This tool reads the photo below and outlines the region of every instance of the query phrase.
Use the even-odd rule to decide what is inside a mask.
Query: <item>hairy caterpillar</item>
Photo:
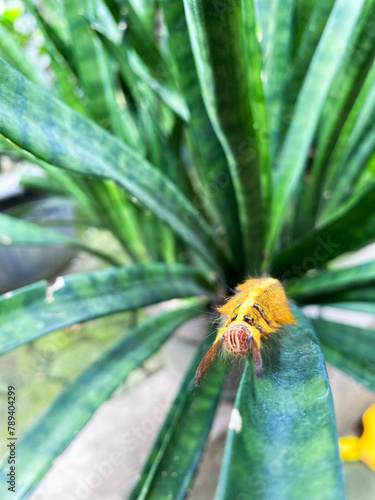
[[[285,324],[296,325],[295,320],[291,312],[289,303],[284,291],[283,287],[279,281],[270,277],[252,278],[237,286],[235,295],[227,300],[225,304],[217,309],[223,317],[222,323],[212,347],[208,351],[199,365],[195,377],[195,385],[198,386],[202,378],[206,375],[219,351],[222,347],[234,355],[240,357],[252,355],[257,378],[261,378],[263,371],[263,365],[260,350],[264,339]]]

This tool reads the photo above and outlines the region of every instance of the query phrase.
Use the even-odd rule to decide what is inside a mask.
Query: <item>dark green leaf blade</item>
[[[78,72],[79,77],[89,103],[91,115],[98,123],[106,128],[111,128],[113,132],[128,144],[136,149],[141,150],[142,145],[136,123],[128,108],[120,105],[117,101],[114,75],[104,49],[91,30],[85,16],[94,16],[103,15],[104,6],[100,1],[84,0],[78,3],[73,0],[64,0],[64,10],[71,41],[71,50]]]
[[[154,31],[145,26],[144,21],[136,10],[135,5],[131,6],[133,2],[129,1],[122,1],[126,10],[126,21],[129,26],[127,36],[129,37],[131,46],[135,49],[139,56],[143,61],[145,65],[156,79],[161,78],[164,82],[173,81],[171,69],[155,42],[155,35]]]
[[[262,381],[255,380],[252,366],[248,362],[242,378],[235,405],[242,419],[241,431],[230,430],[227,443],[216,498],[217,500],[239,498],[259,500],[260,499],[297,500],[303,498],[318,500],[345,499],[344,487],[338,450],[337,435],[331,393],[322,352],[310,323],[295,306],[292,310],[299,324],[279,334],[279,339],[274,337],[267,339],[269,354],[265,359],[265,367]]]
[[[371,184],[358,199],[353,200],[346,206],[332,217],[330,221],[310,232],[290,247],[276,255],[272,263],[273,272],[284,279],[302,275],[310,269],[322,266],[327,262],[344,253],[355,250],[375,240],[375,213],[373,209],[375,201],[375,189]]]
[[[46,162],[81,175],[110,179],[117,183],[153,213],[167,224],[190,246],[203,256],[206,261],[220,272],[220,267],[214,254],[225,263],[224,252],[219,238],[194,207],[164,175],[129,147],[97,125],[75,112],[28,81],[19,73],[0,59],[0,93],[1,97],[0,116],[0,133],[20,147]],[[213,246],[217,248],[217,252],[212,251]]]
[[[306,24],[304,27],[291,70],[290,74],[287,78],[287,92],[285,92],[285,100],[282,115],[285,121],[284,125],[286,130],[289,121],[293,115],[293,110],[299,94],[302,85],[318,43],[323,31],[327,20],[334,4],[334,0],[313,0],[310,4],[312,8],[310,13],[305,20]],[[309,10],[305,2],[295,2],[298,4],[303,3],[297,7],[300,11],[300,16],[305,16]]]
[[[77,89],[77,85],[73,77],[76,69],[74,64],[68,65],[68,63],[72,63],[70,52],[68,48],[60,37],[57,31],[51,23],[46,21],[43,17],[40,10],[34,4],[32,0],[23,0],[27,8],[35,18],[37,24],[43,35],[46,49],[51,60],[51,69],[55,75],[56,81],[54,86],[63,100],[71,107],[85,116],[87,113],[83,103],[78,95]]]
[[[279,162],[274,180],[274,192],[271,224],[267,244],[267,250],[272,253],[276,245],[283,221],[284,212],[288,203],[295,191],[302,174],[321,111],[325,100],[336,72],[339,68],[356,25],[356,21],[361,11],[364,0],[336,0],[335,4],[313,57],[300,92],[294,111],[294,115],[282,148]]]
[[[156,78],[149,72],[147,68],[140,63],[131,65],[129,61],[129,56],[127,53],[129,49],[125,50],[123,46],[116,44],[108,38],[99,30],[96,24],[93,27],[108,52],[113,58],[119,66],[119,70],[122,75],[124,80],[128,85],[132,83],[137,90],[138,81],[134,79],[134,76],[146,83],[170,108],[184,120],[187,121],[189,114],[184,100],[181,94],[175,89],[167,83],[162,80]]]
[[[47,81],[41,70],[40,70],[33,64],[32,64],[24,53],[22,47],[19,43],[14,35],[4,26],[0,22],[0,55],[32,81],[41,86],[47,86]]]
[[[188,132],[196,158],[195,167],[202,189],[202,196],[205,206],[213,206],[214,210],[218,212],[221,221],[226,230],[230,248],[235,256],[238,272],[241,273],[243,268],[243,249],[237,245],[241,235],[237,203],[234,190],[229,167],[223,147],[218,138],[210,121],[200,90],[196,67],[190,43],[183,2],[171,2],[167,0],[160,0],[168,31],[168,39],[176,72],[177,83],[186,100],[190,115],[188,126]]]
[[[304,278],[291,283],[287,288],[288,294],[299,301],[304,302],[312,302],[318,303],[323,300],[329,300],[330,295],[342,292],[353,292],[358,288],[373,285],[375,281],[375,262],[371,262],[362,264],[356,266],[328,271],[320,273],[310,278]]]
[[[352,377],[371,390],[375,392],[375,331],[370,329],[360,328],[355,326],[328,321],[321,319],[313,319],[312,322],[315,330],[322,344],[324,354],[327,361],[347,373]]]
[[[272,152],[272,159],[274,160],[280,141],[281,128],[286,128],[292,116],[283,113],[282,106],[287,94],[289,93],[289,87],[286,88],[288,73],[285,69],[291,67],[291,63],[293,52],[293,15],[291,14],[295,8],[295,0],[277,0],[269,3],[268,10],[272,20],[269,25],[269,52],[265,55],[264,63],[265,89],[266,93],[269,122],[270,143]]]
[[[336,74],[322,112],[322,117],[317,134],[317,147],[314,157],[309,178],[309,182],[301,196],[301,210],[299,210],[299,234],[304,234],[307,227],[312,227],[316,219],[318,210],[323,201],[322,194],[324,192],[328,168],[327,164],[335,149],[342,150],[348,140],[345,130],[352,107],[356,100],[374,55],[373,50],[375,35],[372,25],[374,5],[372,1],[366,2],[357,23],[356,30],[347,50],[342,64]],[[327,3],[323,0],[322,4]]]
[[[186,18],[203,99],[214,130],[221,143],[227,158],[238,205],[245,259],[245,272],[252,273],[259,271],[262,258],[263,238],[263,224],[262,179],[257,151],[257,146],[248,85],[242,18],[242,8],[238,1],[229,0],[221,5],[214,1],[184,0]]]
[[[335,302],[328,305],[331,307],[347,310],[345,311],[351,311],[375,315],[375,301],[369,302],[371,303],[363,302],[353,302],[347,301],[349,302]]]
[[[260,160],[260,165],[262,192],[263,215],[265,232],[269,224],[269,215],[271,204],[271,184],[270,159],[271,155],[270,140],[266,131],[271,130],[270,121],[267,111],[267,102],[265,94],[265,90],[262,79],[263,64],[264,64],[260,42],[257,38],[261,36],[261,30],[257,20],[255,0],[242,0],[242,20],[244,32],[244,40],[247,75],[251,109],[254,119],[254,131],[256,135]]]
[[[325,183],[323,190],[331,191],[332,194],[329,200],[326,201],[324,209],[320,218],[324,220],[330,219],[330,215],[340,206],[340,202],[344,199],[350,185],[354,184],[367,164],[371,156],[374,152],[374,146],[375,142],[373,130],[373,124],[375,117],[375,63],[373,63],[341,132],[334,150],[331,154],[331,159],[327,166],[327,174]],[[370,146],[368,152],[361,161],[356,160],[357,156],[364,156],[358,154],[362,144],[367,137],[370,136]]]
[[[184,265],[150,264],[119,268],[112,268],[89,273],[59,277],[54,284],[47,289],[46,283],[42,281],[0,296],[0,353],[4,353],[46,334],[70,325],[121,311],[132,310],[165,300],[210,294],[208,282],[195,270]]]
[[[77,430],[81,430],[101,404],[110,397],[113,392],[126,378],[131,372],[151,356],[181,324],[200,314],[199,308],[196,303],[190,307],[169,312],[148,321],[131,330],[122,340],[106,353],[77,379],[63,391],[47,411],[17,444],[17,453],[20,460],[17,469],[17,498],[25,498],[52,465],[54,460],[76,436]],[[1,481],[6,481],[7,466],[3,467],[0,471]]]
[[[221,392],[225,381],[226,371],[218,362],[213,366],[205,379],[197,390],[194,386],[194,376],[199,363],[210,346],[212,340],[209,335],[202,343],[181,385],[180,390],[174,402],[155,443],[140,479],[128,500],[162,500],[166,498],[181,499],[185,498],[200,461],[212,423]],[[177,463],[175,456],[179,457]]]
[[[319,304],[332,303],[344,303],[345,305],[348,303],[362,303],[366,304],[375,308],[375,285],[371,286],[347,288],[345,291],[339,292],[334,292],[327,295],[321,295],[316,298],[315,302]]]

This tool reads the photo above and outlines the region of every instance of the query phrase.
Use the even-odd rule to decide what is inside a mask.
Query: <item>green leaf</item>
[[[125,335],[121,341],[108,351],[76,380],[64,390],[47,411],[37,422],[17,443],[17,453],[20,459],[17,469],[17,498],[25,498],[52,465],[54,460],[68,445],[90,419],[97,408],[110,397],[113,392],[127,377],[131,372],[156,352],[179,325],[200,314],[196,303],[190,307],[169,312],[148,321],[138,326]],[[3,466],[0,475],[1,479],[5,482],[7,478],[8,466]]]
[[[0,353],[4,353],[46,334],[73,324],[122,311],[132,310],[173,298],[179,298],[210,295],[210,286],[202,275],[190,267],[181,265],[151,264],[119,268],[112,268],[84,274],[70,275],[58,278],[54,284],[47,288],[46,283],[41,281],[0,296]]]
[[[341,302],[345,303],[366,303],[370,306],[375,303],[375,286],[366,286],[368,287],[348,288],[344,291],[333,293],[328,294],[330,295],[319,295],[314,301],[320,304]]]
[[[311,278],[306,277],[299,280],[295,283],[287,284],[287,288],[288,294],[299,301],[319,301],[325,296],[339,292],[356,289],[368,285],[374,284],[375,280],[375,261],[356,266],[323,272]]]
[[[72,45],[71,47],[80,80],[89,103],[91,115],[100,125],[110,129],[130,146],[142,151],[142,145],[136,124],[128,108],[120,105],[116,98],[115,78],[105,50],[90,28],[89,23],[85,17],[95,17],[100,15],[100,10],[104,7],[100,1],[84,0],[78,3],[73,0],[64,0],[65,16],[68,24]]]
[[[47,86],[46,80],[41,70],[38,70],[34,64],[32,64],[25,54],[21,46],[14,35],[5,27],[0,22],[0,55],[3,57],[23,74],[28,78],[37,84],[43,86]]]
[[[215,1],[184,0],[185,11],[189,32],[203,99],[213,127],[224,149],[228,162],[238,204],[245,258],[246,262],[244,273],[259,271],[262,257],[263,233],[263,210],[261,176],[250,99],[247,76],[241,6],[237,1],[229,0],[221,4]]]
[[[127,37],[129,38],[130,43],[151,73],[157,80],[161,79],[165,82],[169,82],[173,81],[170,67],[164,59],[160,51],[155,42],[155,35],[154,30],[150,30],[144,23],[132,5],[132,2],[126,0],[126,13],[127,29],[125,42],[128,42]]]
[[[260,32],[262,53],[264,58],[271,50],[273,31],[274,26],[273,21],[275,15],[274,8],[275,5],[274,0],[253,0],[256,15],[258,30],[258,37]]]
[[[155,15],[157,7],[158,6],[156,0],[117,0],[121,8],[122,7],[126,7],[131,4],[139,19],[141,26],[148,28],[148,34],[153,33],[155,26]]]
[[[335,183],[334,190],[329,193],[333,193],[332,202],[327,205],[319,221],[320,225],[330,220],[343,210],[357,198],[358,194],[357,190],[363,181],[361,176],[367,174],[367,167],[371,158],[375,151],[375,133],[371,120],[367,125],[371,128],[367,131],[361,131],[361,139],[349,153],[346,161],[343,161],[343,167],[340,176],[340,180]],[[374,181],[365,182],[367,186],[374,186]],[[346,184],[341,180],[346,177]],[[373,118],[375,115],[375,107],[374,109]]]
[[[324,103],[335,75],[343,59],[347,47],[356,25],[364,0],[337,0],[332,11],[313,57],[300,92],[292,121],[282,148],[279,162],[274,179],[274,191],[271,224],[266,247],[268,252],[272,253],[281,230],[285,211],[288,203],[295,191],[303,172],[308,153]]]
[[[212,338],[206,338],[202,343],[184,378],[179,391],[150,454],[139,481],[128,500],[164,499],[168,498],[179,499],[185,498],[195,474],[205,447],[220,396],[226,377],[226,371],[220,363],[216,363],[198,389],[194,387],[194,376],[198,365],[212,342]]]
[[[331,190],[331,197],[326,203],[324,208],[325,220],[329,219],[331,214],[337,208],[344,197],[348,193],[348,189],[358,178],[361,172],[366,166],[371,155],[374,151],[375,145],[375,135],[373,131],[373,123],[375,115],[375,62],[371,68],[367,77],[349,115],[338,140],[330,162],[327,167],[327,179],[325,183],[324,190]],[[356,161],[361,148],[361,143],[365,140],[366,135],[371,136],[370,147],[365,158],[360,161]]]
[[[375,301],[369,303],[363,302],[338,302],[330,303],[329,306],[335,308],[344,309],[344,310],[357,312],[375,315]]]
[[[13,7],[15,8],[9,7],[11,8],[5,8],[1,13],[1,21],[4,22],[4,21],[8,23],[8,22],[12,24],[23,14],[24,10],[22,7]]]
[[[85,108],[77,94],[77,84],[73,79],[73,74],[76,73],[76,68],[72,61],[71,52],[61,39],[51,23],[46,21],[41,14],[40,9],[36,8],[32,0],[23,0],[28,9],[35,18],[44,38],[44,42],[49,56],[51,60],[51,68],[56,76],[57,86],[64,101],[74,109],[82,114],[87,114]],[[68,64],[72,65],[69,68]]]
[[[360,197],[351,201],[344,207],[334,214],[330,220],[323,226],[312,231],[280,254],[276,255],[272,263],[273,272],[285,279],[295,276],[301,276],[310,269],[320,267],[337,256],[357,249],[375,240],[375,213],[373,209],[375,200],[375,188],[371,184]]]
[[[55,168],[48,163],[36,157],[24,149],[21,149],[15,144],[0,134],[0,144],[4,144],[8,151],[17,158],[22,158],[29,162],[40,166],[47,174],[47,176],[53,179],[52,183],[52,191],[53,193],[55,183],[59,184],[65,195],[68,194],[74,198],[81,205],[87,207],[87,193],[83,191],[80,181],[85,179],[80,179],[76,176],[72,176],[62,174],[61,170]]]
[[[59,184],[56,180],[50,177],[30,174],[26,172],[21,174],[20,182],[20,186],[26,190],[43,193],[54,196],[62,197],[66,196],[66,192],[63,186]]]
[[[335,0],[314,0],[308,3],[313,5],[311,13],[305,2],[296,2],[303,4],[298,7],[298,11],[299,16],[307,16],[303,27],[301,39],[299,42],[295,58],[291,67],[291,73],[287,80],[287,91],[284,98],[285,99],[282,116],[286,130],[293,115],[293,110],[310,64],[315,51],[321,37]],[[288,16],[291,17],[289,11]],[[283,71],[286,66],[284,65]]]
[[[148,255],[140,234],[140,229],[137,224],[140,209],[132,203],[122,188],[110,181],[105,181],[95,178],[83,178],[64,173],[26,151],[19,148],[8,140],[2,140],[16,156],[36,164],[46,171],[48,175],[50,188],[55,189],[56,182],[64,192],[76,200],[86,213],[90,214],[96,225],[110,230],[123,246],[130,258],[141,263],[148,262]],[[107,254],[103,254],[94,249],[90,253],[95,253],[102,258],[106,258]],[[115,265],[119,264],[116,258],[108,257],[110,263]]]
[[[225,265],[225,256],[219,239],[193,206],[166,177],[125,144],[92,122],[72,110],[31,83],[0,59],[0,133],[22,148],[46,162],[82,175],[111,179],[124,188],[142,204],[171,227],[188,245],[196,250],[211,266],[220,271],[216,257]]]
[[[120,5],[118,2],[118,0],[104,0],[113,18],[116,22],[119,22],[121,15],[120,9]]]
[[[145,246],[144,238],[141,234],[141,229],[138,222],[139,210],[129,199],[124,190],[112,182],[99,179],[88,178],[82,180],[81,185],[83,194],[87,196],[89,205],[89,213],[95,214],[105,227],[109,229],[122,245],[130,257],[135,261],[140,263],[144,263],[148,261],[148,252]]]
[[[54,59],[58,59],[57,54],[65,60],[73,74],[77,76],[78,75],[71,48],[56,27],[55,20],[53,14],[58,18],[62,18],[62,10],[58,14],[49,12],[48,16],[46,11],[39,8],[34,4],[34,0],[23,0],[23,2],[35,18],[40,29],[44,37],[48,54]],[[68,27],[64,21],[63,26],[66,30]]]
[[[41,227],[30,222],[0,213],[0,246],[36,246],[55,245],[62,244],[71,246],[88,252],[114,265],[118,265],[118,261],[114,257],[94,248],[66,235],[48,228]]]
[[[96,31],[99,37],[110,54],[119,66],[120,73],[129,86],[134,85],[133,92],[138,90],[139,80],[147,84],[149,88],[155,92],[165,103],[185,121],[188,119],[189,115],[184,99],[173,87],[166,83],[157,79],[149,72],[147,67],[138,60],[135,54],[131,57],[131,50],[124,50],[124,47],[117,45],[111,40],[106,37],[102,32]]]
[[[270,8],[272,19],[270,24],[269,43],[269,50],[265,57],[264,65],[265,89],[269,119],[270,143],[272,151],[271,154],[273,160],[276,155],[280,140],[280,135],[282,130],[287,124],[289,117],[282,113],[282,108],[285,97],[284,94],[288,76],[286,69],[291,66],[293,37],[293,17],[292,13],[294,8],[295,0],[274,0],[271,4]]]
[[[338,148],[338,153],[345,146],[346,140],[345,128],[349,128],[346,122],[366,76],[373,59],[373,49],[375,38],[375,33],[372,27],[374,2],[371,0],[366,2],[357,23],[355,33],[345,54],[344,60],[336,74],[324,106],[321,119],[317,133],[316,150],[312,164],[309,182],[300,197],[302,201],[299,213],[299,235],[303,234],[314,225],[317,215],[319,206],[325,201],[322,199],[323,187],[327,170],[327,164],[330,159],[334,148]]]
[[[292,308],[298,324],[268,338],[264,360],[264,372],[262,380],[255,379],[251,363],[247,362],[235,403],[237,414],[237,430],[229,430],[227,442],[215,500],[239,498],[291,500],[305,498],[312,500],[345,499],[344,487],[338,448],[336,427],[331,393],[323,356],[314,332],[308,320],[296,307]],[[239,427],[239,415],[242,421],[241,431]]]
[[[205,207],[212,207],[225,228],[230,247],[235,257],[234,261],[239,274],[243,272],[243,248],[237,244],[241,239],[241,235],[237,203],[228,164],[225,155],[224,150],[213,129],[202,98],[196,67],[191,47],[184,9],[182,1],[171,2],[167,0],[160,0],[168,31],[168,40],[173,59],[178,85],[186,100],[190,116],[188,127],[188,136],[191,141],[195,158],[194,167],[201,186],[202,198]]]
[[[266,132],[271,128],[267,114],[267,106],[262,78],[263,63],[264,63],[259,40],[262,36],[262,33],[256,17],[256,8],[254,0],[242,0],[243,22],[245,54],[247,70],[247,76],[251,108],[254,119],[254,130],[257,138],[257,142],[259,150],[261,173],[261,179],[263,199],[263,212],[265,229],[269,224],[269,214],[271,203],[270,148],[271,141]]]
[[[375,392],[375,330],[360,328],[356,326],[346,325],[320,319],[316,320],[311,320],[315,330],[322,344],[325,357],[327,361],[347,373],[352,377],[370,389]]]

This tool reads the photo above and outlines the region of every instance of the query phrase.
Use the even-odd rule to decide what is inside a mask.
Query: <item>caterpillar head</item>
[[[227,328],[221,337],[223,342],[226,349],[234,355],[239,356],[246,356],[249,352],[249,347],[250,343],[253,338],[253,334],[248,327],[242,324],[238,323]]]
[[[250,328],[243,324],[236,324],[225,330],[220,338],[213,344],[204,357],[198,367],[195,377],[195,385],[198,386],[201,379],[205,376],[212,364],[222,345],[224,345],[226,349],[234,355],[239,356],[247,356],[251,354],[254,362],[256,377],[261,379],[263,371],[262,359],[259,348],[260,342],[260,338],[258,332],[254,331]]]
[[[234,355],[242,357],[243,356],[252,355],[255,367],[255,371],[257,378],[262,378],[263,368],[262,360],[259,348],[260,344],[260,335],[256,330],[242,323],[236,323],[236,324],[228,327],[222,335],[221,339],[226,349]]]

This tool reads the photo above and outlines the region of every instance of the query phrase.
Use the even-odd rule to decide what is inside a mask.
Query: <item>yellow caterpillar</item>
[[[195,377],[195,385],[198,386],[202,378],[206,375],[222,346],[233,355],[241,357],[251,355],[254,361],[256,377],[261,378],[263,370],[262,358],[260,352],[262,341],[284,324],[297,324],[291,312],[289,303],[281,283],[276,279],[268,277],[251,278],[238,286],[235,295],[227,300],[225,304],[217,309],[223,317],[223,321],[213,344],[204,357],[198,367]]]

